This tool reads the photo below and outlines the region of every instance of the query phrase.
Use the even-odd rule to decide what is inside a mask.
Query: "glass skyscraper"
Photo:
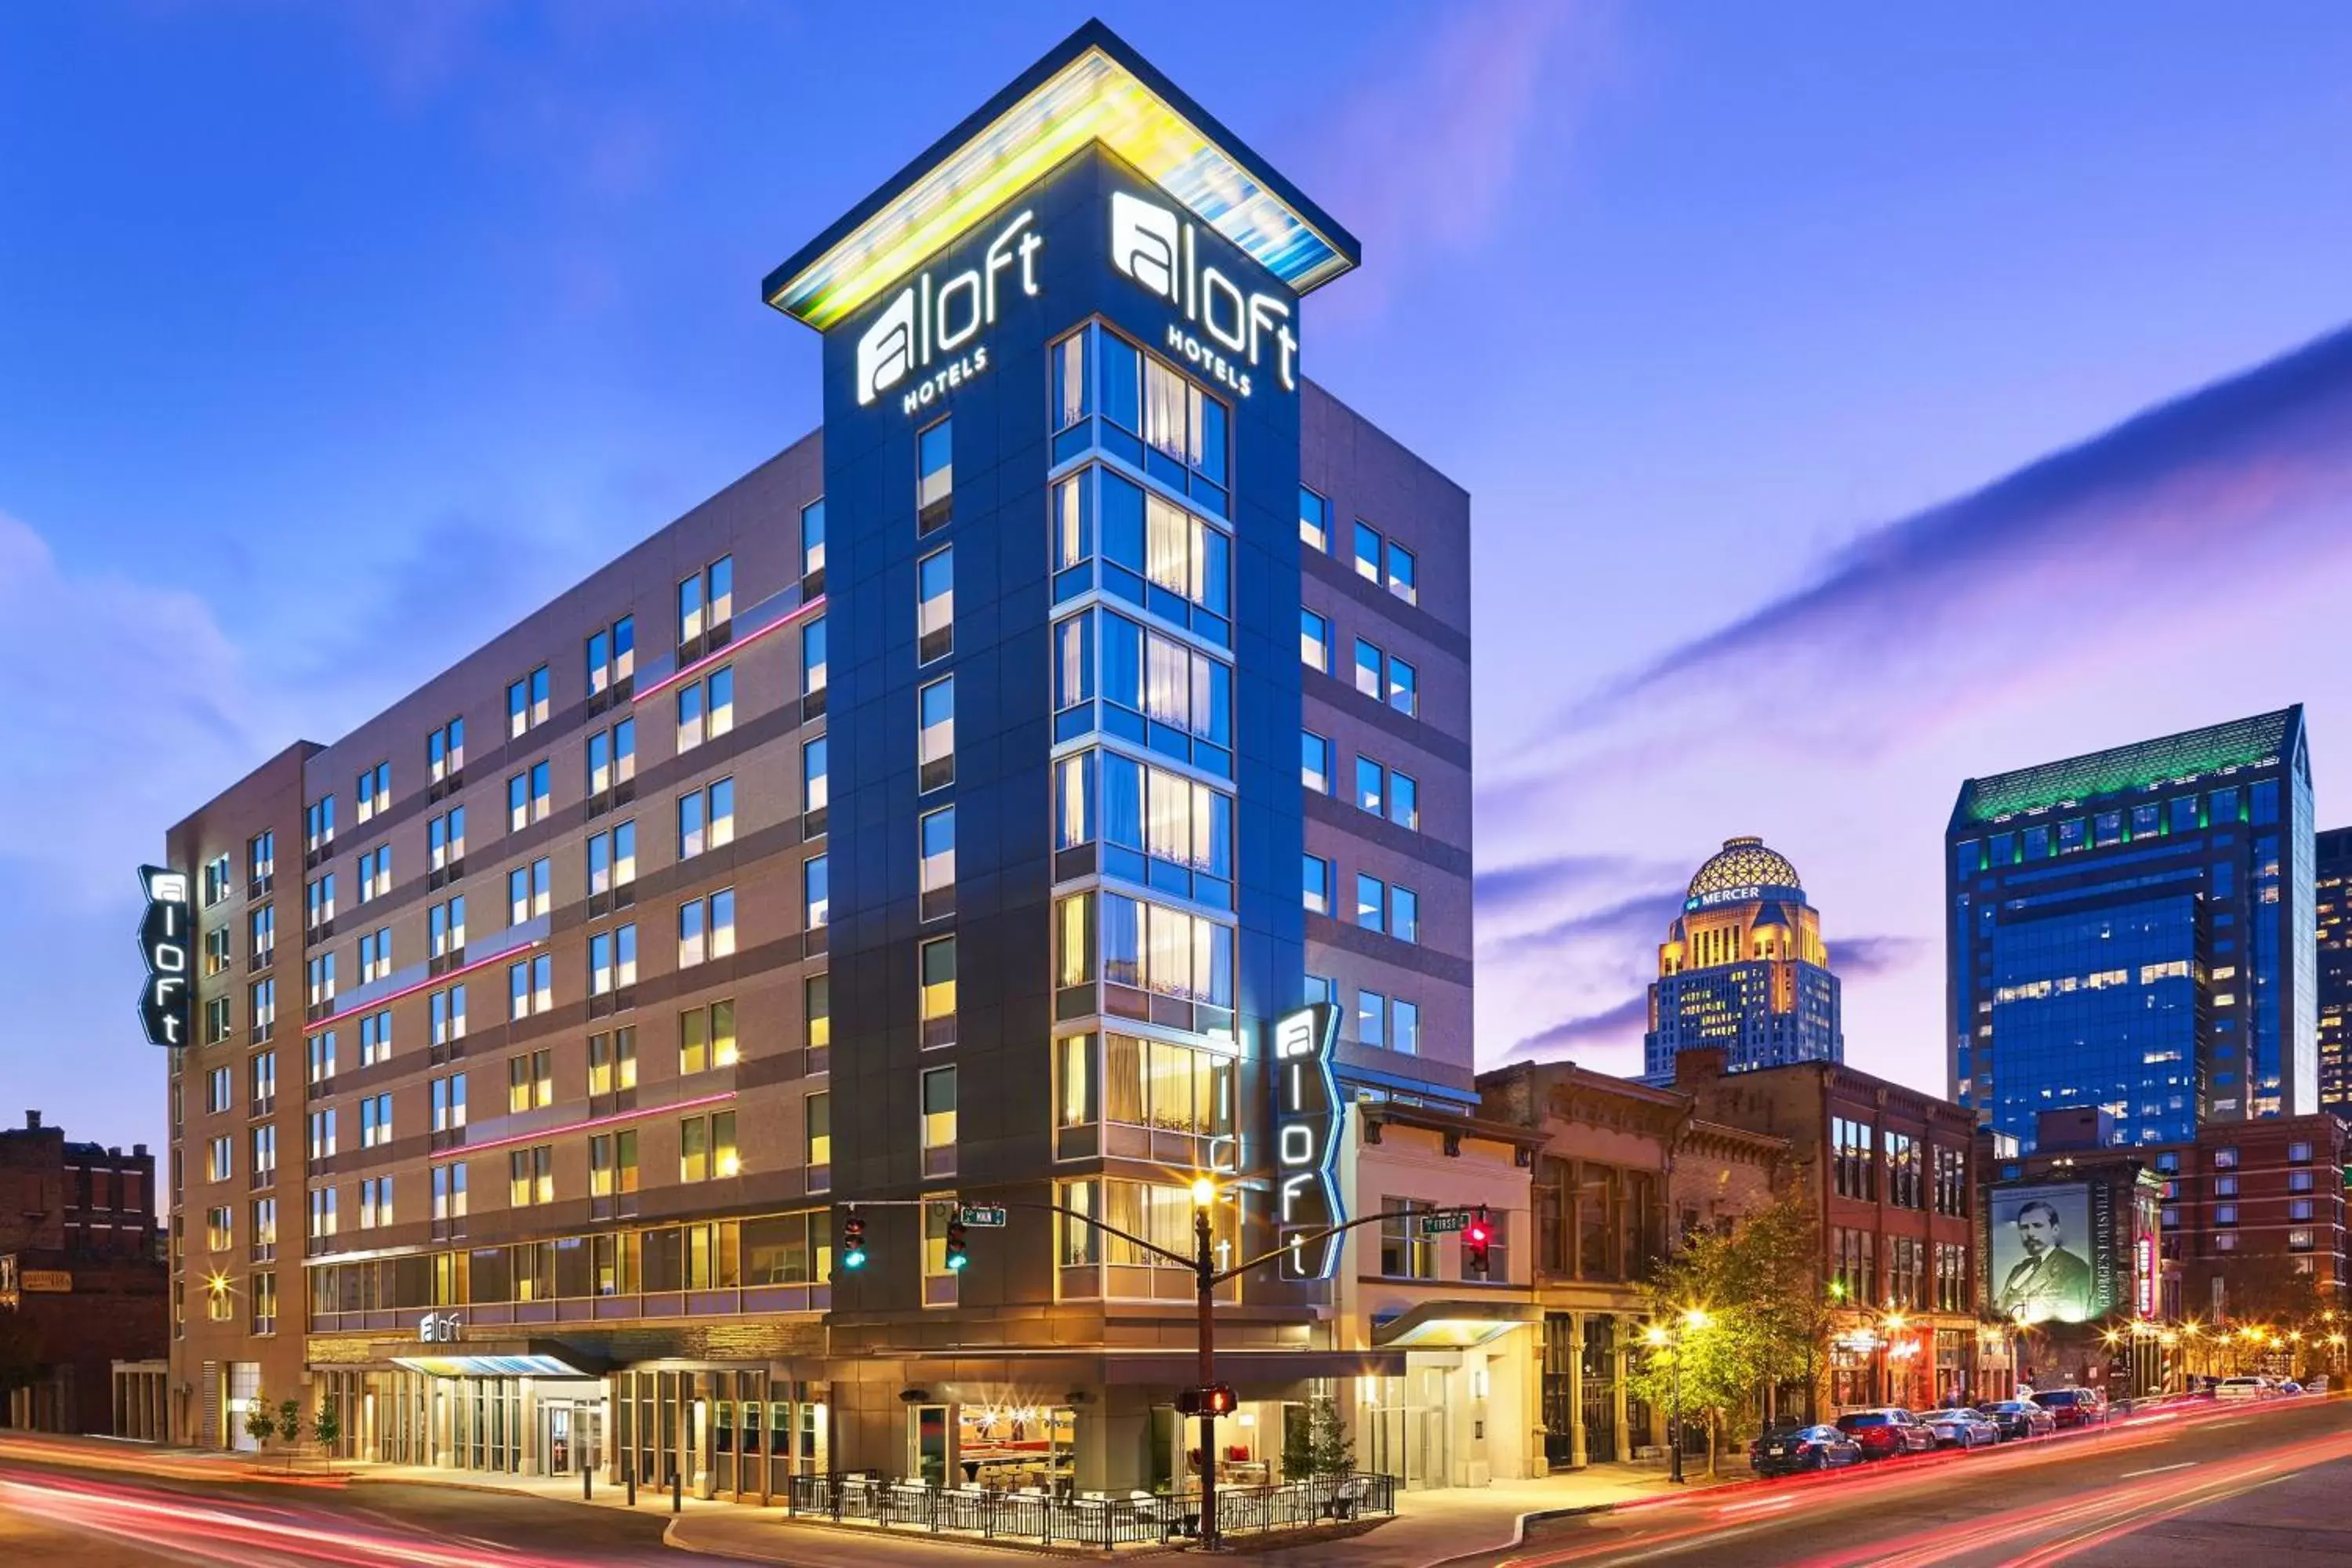
[[[2315,836],[2317,1071],[2319,1108],[2352,1121],[2352,826],[2320,833]]]
[[[1723,1047],[1731,1071],[1816,1060],[1843,1061],[1840,988],[1820,933],[1819,914],[1809,902],[1792,864],[1756,837],[1732,837],[1694,874],[1684,903],[1659,950],[1659,979],[1651,986],[1643,1081],[1661,1086],[1674,1083],[1675,1054],[1693,1046]]]
[[[1947,839],[1949,1063],[1953,1097],[2031,1152],[2040,1110],[2090,1105],[2111,1112],[2118,1143],[2189,1142],[2203,1121],[2308,1113],[2318,1106],[2314,839],[2308,755],[2300,706],[2196,731],[1968,781],[1956,804]]]

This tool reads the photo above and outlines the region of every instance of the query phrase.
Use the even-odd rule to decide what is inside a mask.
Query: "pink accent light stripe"
[[[479,1144],[467,1143],[434,1152],[428,1157],[436,1160],[491,1151],[517,1143],[534,1142],[668,1112],[688,1110],[735,1100],[738,1092],[730,1089],[676,1103],[616,1113],[541,1131],[512,1135]]]
[[[680,668],[660,681],[635,693],[632,699],[633,705],[652,697],[709,667],[730,658],[739,650],[823,607],[827,596],[820,595],[777,619],[758,628]]]

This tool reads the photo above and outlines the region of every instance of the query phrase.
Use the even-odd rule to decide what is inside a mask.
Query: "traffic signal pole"
[[[1213,1401],[1207,1393],[1215,1386],[1214,1363],[1213,1294],[1216,1284],[1209,1204],[1195,1203],[1195,1269],[1197,1294],[1199,1387],[1203,1391],[1200,1418],[1202,1509],[1199,1541],[1202,1550],[1216,1551],[1222,1547],[1215,1502],[1216,1463]]]

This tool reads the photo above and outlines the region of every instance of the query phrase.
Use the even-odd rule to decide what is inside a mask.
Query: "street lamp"
[[[1644,1339],[1652,1347],[1666,1349],[1670,1357],[1669,1457],[1671,1484],[1684,1484],[1680,1395],[1680,1370],[1682,1343],[1685,1333],[1702,1331],[1710,1325],[1711,1320],[1702,1309],[1694,1308],[1685,1311],[1672,1326],[1654,1323],[1645,1330]]]
[[[1218,1551],[1222,1544],[1215,1503],[1215,1414],[1211,1392],[1215,1386],[1213,1358],[1213,1293],[1216,1281],[1210,1212],[1220,1195],[1216,1183],[1205,1174],[1192,1182],[1191,1194],[1195,1209],[1194,1232],[1198,1329],[1198,1377],[1202,1396],[1200,1422],[1202,1505],[1200,1544],[1206,1551]]]

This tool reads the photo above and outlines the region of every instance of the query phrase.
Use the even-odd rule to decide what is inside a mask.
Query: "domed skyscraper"
[[[1809,904],[1794,865],[1756,837],[1731,838],[1692,876],[1684,904],[1659,949],[1659,978],[1650,988],[1643,1080],[1659,1085],[1673,1081],[1675,1054],[1693,1046],[1721,1047],[1732,1070],[1805,1061],[1843,1059],[1840,985],[1821,937],[1818,912]]]

